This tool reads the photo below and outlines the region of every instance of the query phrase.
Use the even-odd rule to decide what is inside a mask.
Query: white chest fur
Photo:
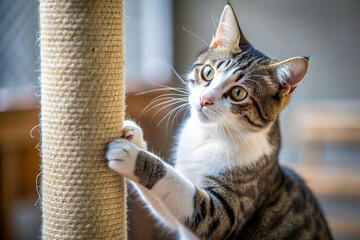
[[[201,186],[202,178],[207,175],[215,176],[220,172],[227,169],[231,169],[234,167],[245,167],[253,164],[263,156],[271,153],[272,148],[267,138],[267,131],[255,133],[244,133],[237,131],[233,131],[230,129],[222,129],[214,126],[201,124],[195,119],[190,118],[185,124],[181,132],[176,153],[176,164],[175,168],[197,186]]]

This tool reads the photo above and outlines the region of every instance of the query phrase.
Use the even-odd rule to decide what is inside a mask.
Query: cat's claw
[[[131,180],[135,181],[137,180],[133,173],[134,173],[135,164],[138,153],[141,149],[147,150],[147,144],[143,138],[143,133],[140,127],[135,123],[129,120],[126,120],[120,136],[122,138],[115,139],[109,144],[108,149],[106,154],[106,158],[108,161],[108,166],[112,169],[126,177]]]
[[[132,140],[134,137],[134,131],[130,130],[128,131],[124,134],[124,138],[129,141],[133,141]]]
[[[134,122],[129,120],[126,120],[124,123],[124,128],[123,126],[121,137],[133,143],[142,149],[147,150],[147,144],[145,140],[143,138],[143,132],[141,128]]]

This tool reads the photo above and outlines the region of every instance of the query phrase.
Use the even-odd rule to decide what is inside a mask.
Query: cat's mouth
[[[201,109],[197,111],[197,113],[199,120],[204,121],[210,120],[209,119],[209,117],[201,110],[203,109]]]
[[[201,123],[212,123],[214,122],[212,118],[210,112],[209,114],[209,109],[208,109],[205,107],[201,107],[196,109],[196,114]]]

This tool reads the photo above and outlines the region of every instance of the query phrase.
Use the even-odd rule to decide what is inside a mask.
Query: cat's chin
[[[191,115],[194,120],[200,124],[208,125],[215,124],[216,124],[216,122],[215,120],[204,113],[203,110],[199,109],[195,107],[192,107],[191,111]]]
[[[216,122],[212,119],[210,118],[200,111],[199,111],[196,113],[196,117],[199,123],[202,124],[207,124],[207,125],[211,124],[215,124]]]

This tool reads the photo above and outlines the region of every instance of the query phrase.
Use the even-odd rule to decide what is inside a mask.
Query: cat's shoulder
[[[301,184],[305,184],[305,182],[301,175],[298,173],[297,173],[295,169],[289,166],[284,164],[280,164],[280,168],[281,170],[288,179],[298,182]]]
[[[288,166],[284,165],[280,165],[281,169],[284,179],[283,184],[283,189],[287,194],[288,196],[292,196],[296,198],[309,199],[315,199],[313,192],[307,184],[304,178],[292,168]]]

